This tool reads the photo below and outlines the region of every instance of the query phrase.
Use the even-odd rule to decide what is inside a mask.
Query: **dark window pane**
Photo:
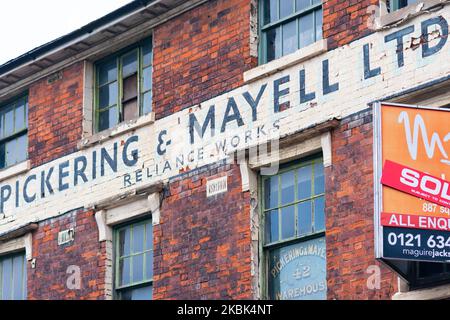
[[[4,136],[4,127],[5,127],[4,125],[5,117],[4,113],[0,113],[0,138],[1,140]]]
[[[326,231],[325,230],[325,203],[325,199],[323,196],[314,200],[314,213],[315,227],[314,232]]]
[[[391,6],[393,10],[397,10],[405,7],[412,4],[417,3],[417,0],[391,0]]]
[[[312,166],[305,166],[307,167],[303,167],[298,170],[298,200],[306,199],[311,197],[311,188],[312,170]]]
[[[118,86],[117,82],[114,82],[114,83],[104,86],[99,89],[99,108],[101,109],[117,104],[118,96]]]
[[[152,89],[152,67],[148,67],[143,70],[143,91],[145,92]]]
[[[25,127],[28,128],[28,110],[29,106],[28,101],[26,101],[25,108],[25,120],[26,124]]]
[[[14,132],[14,109],[11,108],[7,110],[5,114],[5,132],[4,136],[6,137],[11,136]]]
[[[282,239],[287,239],[291,238],[295,236],[295,206],[288,206],[290,207],[286,207],[281,210],[282,228]]]
[[[286,55],[294,52],[298,49],[297,40],[297,22],[298,21],[294,20],[282,26],[283,30],[283,55]]]
[[[319,10],[315,11],[316,30],[316,41],[322,39],[323,35],[323,14],[322,10]]]
[[[266,32],[267,46],[267,61],[269,62],[280,57],[281,55],[281,36],[280,29],[281,28],[277,27]]]
[[[296,11],[301,11],[307,8],[311,5],[311,0],[296,0]],[[322,0],[318,0],[320,1]]]
[[[137,55],[137,51],[132,51],[134,52],[129,53],[122,57],[122,69],[123,67],[122,73],[122,77],[125,78],[132,74],[136,73],[137,71],[138,64]]]
[[[134,75],[129,77],[123,80],[123,101],[126,101],[137,97],[138,87],[137,74]]]
[[[272,22],[274,22],[278,20],[277,8],[277,4],[278,0],[264,0],[264,24],[268,24]]]
[[[294,1],[292,0],[281,0],[280,3],[280,19],[282,19],[294,13]]]
[[[16,153],[15,158],[16,163],[19,163],[24,161],[27,159],[28,145],[28,139],[26,134],[23,135],[17,138],[16,144],[16,148],[15,153]]]
[[[2,299],[5,300],[11,300],[12,298],[12,288],[13,284],[12,282],[13,262],[11,258],[10,258],[3,260],[2,281]]]
[[[145,249],[148,250],[153,249],[153,228],[152,223],[148,223],[147,225],[146,223],[146,245]]]
[[[325,189],[324,170],[323,164],[322,162],[320,163],[316,163],[314,169],[314,191],[315,195],[317,195],[325,193]]]
[[[130,247],[131,241],[131,233],[130,228],[122,229],[119,233],[119,253],[120,257],[130,255],[131,253],[131,245]]]
[[[113,127],[119,123],[118,118],[117,107],[113,107],[105,111],[100,112],[99,125],[99,129],[100,131],[108,129],[112,127]]]
[[[0,168],[5,168],[17,164],[26,160],[27,158],[28,139],[26,134],[24,134],[12,140],[10,140],[0,145]]]
[[[26,128],[25,117],[25,105],[23,102],[16,108],[15,113],[15,130],[16,132]]]
[[[419,278],[422,278],[433,277],[441,275],[444,271],[445,264],[439,263],[423,262],[419,262],[418,265],[418,274]]]
[[[315,42],[314,25],[314,12],[309,14],[301,17],[299,21],[300,37],[300,48],[306,47],[307,46]]]
[[[123,104],[123,121],[127,121],[132,120],[138,118],[139,114],[138,113],[137,99],[133,99],[135,100],[130,100],[130,101]]]
[[[20,300],[24,299],[23,290],[23,268],[24,268],[23,264],[24,260],[22,255],[18,256],[13,257],[13,273],[14,271],[13,278],[13,299],[16,300]]]
[[[133,257],[133,278],[132,282],[135,283],[142,282],[144,279],[144,264],[143,266],[144,255],[142,254],[143,255],[138,255]]]
[[[21,299],[26,300],[27,298],[27,260],[25,255],[22,255],[23,265],[23,272],[22,276],[23,288],[22,290],[23,298]]]
[[[278,206],[278,186],[279,188],[278,181],[278,176],[275,176],[265,180],[265,209],[273,208]]]
[[[140,301],[151,300],[152,298],[152,292],[153,294],[152,286],[148,286],[144,287],[141,287],[125,290],[122,291],[121,295],[121,299],[124,300],[129,300]]]
[[[116,59],[113,59],[103,64],[98,67],[98,74],[99,78],[98,85],[101,85],[117,80],[117,64]]]
[[[143,95],[143,113],[144,115],[149,113],[152,112],[152,91],[149,91]]]
[[[153,276],[153,251],[146,253],[146,276],[145,280],[152,280]]]
[[[143,224],[139,225],[138,225],[133,228],[133,253],[139,253],[144,251],[144,235],[145,225],[141,225]]]
[[[273,210],[266,213],[265,221],[266,225],[266,243],[278,242],[279,238],[279,219],[278,210]]]
[[[2,169],[6,167],[6,155],[5,144],[3,143],[4,144],[0,144],[0,168]]]
[[[295,201],[295,176],[294,171],[290,171],[281,175],[281,204],[283,205],[291,203]]]
[[[17,149],[18,143],[17,139],[16,139],[8,141],[5,145],[6,153],[5,160],[6,164],[6,168],[7,167],[11,166],[17,163]]]
[[[125,258],[121,260],[120,259],[119,268],[120,280],[120,285],[123,286],[127,285],[131,283],[130,274],[131,262],[131,258]]]
[[[312,214],[311,201],[307,201],[302,203],[298,204],[298,235],[300,236],[304,236],[311,233],[312,231]]]
[[[152,53],[152,48],[151,44],[147,44],[143,46],[143,66],[145,67],[151,65],[152,63],[153,58]]]

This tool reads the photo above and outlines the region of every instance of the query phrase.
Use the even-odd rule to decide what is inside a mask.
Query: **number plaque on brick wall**
[[[208,181],[206,191],[207,189],[207,196],[208,198],[214,196],[224,193],[228,191],[227,179],[228,177],[226,176],[224,177]]]

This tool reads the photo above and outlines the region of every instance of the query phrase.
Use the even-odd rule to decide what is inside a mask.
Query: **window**
[[[20,253],[22,254],[18,254],[2,257],[0,257],[0,300],[26,300],[27,296],[27,269],[26,259],[24,253]]]
[[[322,38],[322,0],[261,0],[260,3],[261,49],[260,53],[261,63],[266,63],[283,56],[294,52],[299,49],[307,46]]]
[[[326,261],[325,238],[325,189],[323,159],[314,159],[291,165],[283,166],[277,175],[262,178],[263,219],[265,226],[263,250],[266,263],[267,295],[270,299],[285,300],[297,300],[326,299]]]
[[[153,270],[153,230],[152,221],[145,221],[125,226],[116,230],[116,259],[115,263],[116,277],[116,296],[122,300],[151,300],[152,296]]]
[[[113,127],[121,122],[134,119],[140,116],[148,114],[152,111],[152,79],[153,69],[152,64],[153,56],[151,39],[147,39],[140,44],[136,46],[109,57],[96,64],[96,106],[95,110],[96,116],[96,130],[99,132]]]
[[[389,3],[388,8],[389,8],[391,12],[401,9],[407,6],[412,4],[417,3],[417,0],[390,0]]]
[[[26,96],[15,100],[5,105],[0,108],[0,169],[4,169],[24,161],[28,158],[28,139],[27,135],[28,127],[28,97]]]
[[[395,261],[392,266],[396,272],[397,272],[408,282],[410,291],[428,288],[450,283],[450,263],[421,262],[407,261]]]
[[[413,279],[410,284],[412,289],[432,286],[446,283],[450,283],[450,264],[441,263],[423,262],[415,262],[411,267],[411,272],[413,276]]]

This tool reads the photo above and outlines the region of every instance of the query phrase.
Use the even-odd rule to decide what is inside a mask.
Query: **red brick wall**
[[[251,278],[251,251],[249,192],[242,193],[240,171],[237,165],[227,165],[216,168],[211,167],[208,171],[185,178],[172,180],[161,210],[161,224],[154,230],[155,258],[154,299],[252,299]],[[206,199],[206,180],[228,175],[228,193]]]
[[[62,70],[62,78],[51,83],[48,83],[48,78],[44,78],[31,85],[29,92],[29,158],[33,167],[46,163],[76,151],[77,147],[77,142],[81,139],[82,129],[83,105],[83,63],[81,62]]]
[[[93,211],[79,211],[66,214],[57,218],[48,220],[39,224],[39,228],[33,234],[33,256],[36,260],[36,266],[34,270],[28,263],[28,298],[32,300],[93,299],[104,299],[105,287],[105,270],[106,253],[105,242],[99,243],[97,227]],[[67,281],[71,275],[67,273],[69,266],[79,266],[81,274],[81,285],[79,290],[72,290],[68,288]],[[58,232],[71,228],[75,228],[75,241],[62,246],[58,246]]]
[[[251,11],[256,9],[252,5],[250,0],[212,0],[159,26],[154,31],[154,99],[153,104],[157,120],[173,113],[208,100],[220,94],[241,86],[243,82],[243,72],[257,65],[257,59],[250,56],[250,19]]]
[[[350,1],[344,0],[323,0],[323,31],[324,39],[328,39],[328,48],[331,49],[341,46],[368,35],[372,32],[368,26],[368,19],[370,19],[372,13],[367,9],[372,5],[379,8],[379,0],[354,0]]]
[[[381,266],[381,290],[370,290],[366,284],[371,274],[366,273],[368,267],[372,265],[381,265],[374,259],[374,235],[373,156],[373,128],[371,111],[366,111],[352,116],[343,120],[341,126],[332,133],[332,151],[333,163],[332,167],[326,169],[326,176],[327,190],[326,194],[327,256],[328,299],[390,299],[397,290],[397,277],[385,267]]]

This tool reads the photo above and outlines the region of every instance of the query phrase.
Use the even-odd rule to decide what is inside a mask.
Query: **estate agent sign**
[[[375,131],[375,164],[376,178],[375,182],[376,224],[376,257],[386,260],[402,260],[444,262],[450,262],[450,110],[378,103],[375,107],[376,126]]]

